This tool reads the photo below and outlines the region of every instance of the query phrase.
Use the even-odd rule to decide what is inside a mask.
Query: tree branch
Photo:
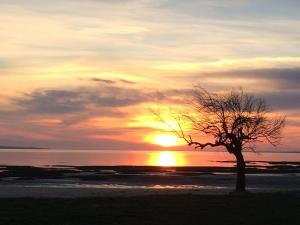
[[[191,136],[189,136],[189,140],[188,140],[185,138],[184,138],[187,142],[189,146],[195,145],[195,149],[199,148],[203,149],[208,146],[215,147],[225,145],[219,142],[212,143],[210,142],[204,143],[196,142],[192,140]]]

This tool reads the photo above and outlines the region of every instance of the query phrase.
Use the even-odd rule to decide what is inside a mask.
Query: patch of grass
[[[96,224],[115,225],[153,225],[157,224],[168,225],[199,225],[203,224],[208,225],[232,225],[236,224],[241,225],[285,225],[300,224],[300,193],[291,193],[283,194],[278,193],[274,194],[222,195],[218,196],[208,195],[163,195],[131,197],[97,198],[67,199],[33,199],[29,198],[17,199],[0,199],[0,224],[11,225],[80,225],[92,225]]]

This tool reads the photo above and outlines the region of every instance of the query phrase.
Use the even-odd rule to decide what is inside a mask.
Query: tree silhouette
[[[244,93],[242,89],[229,91],[231,92],[218,94],[209,92],[201,87],[197,87],[194,92],[194,95],[190,104],[193,110],[193,114],[180,114],[176,119],[178,126],[178,130],[174,130],[178,136],[187,142],[189,146],[193,146],[197,149],[203,149],[209,146],[214,147],[220,146],[225,148],[229,153],[234,155],[236,159],[237,178],[236,183],[236,191],[245,191],[245,169],[246,167],[243,155],[243,150],[248,149],[254,150],[256,142],[267,142],[274,146],[280,143],[282,129],[285,123],[285,117],[281,116],[271,117],[270,113],[264,99],[258,98],[253,95]],[[189,134],[181,128],[183,127],[182,121],[187,121],[191,124],[192,130],[210,137],[211,142],[202,142],[194,140],[195,134]],[[162,119],[161,115],[157,115]]]

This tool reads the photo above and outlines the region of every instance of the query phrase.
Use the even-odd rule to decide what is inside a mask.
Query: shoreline
[[[138,188],[140,187],[124,188],[105,188],[83,187],[59,187],[31,186],[0,186],[0,199],[11,198],[62,198],[71,199],[107,197],[125,197],[148,196],[177,195],[226,195],[224,196],[231,194],[235,190],[234,186],[222,188],[209,187],[195,188],[184,188],[162,187]],[[261,188],[246,188],[246,192],[249,194],[296,194],[294,193],[300,194],[300,188],[290,188],[286,189],[276,188],[271,189]]]
[[[29,198],[40,199],[49,198],[70,199],[93,198],[133,197],[144,196],[179,196],[184,195],[207,196],[227,196],[233,193],[235,188],[209,189],[176,189],[168,188],[164,189],[154,188],[147,189],[137,188],[125,188],[121,189],[99,188],[86,188],[66,187],[62,188],[52,187],[0,187],[0,199],[15,198],[13,199],[24,198]],[[265,194],[293,194],[300,195],[300,189],[280,190],[255,190],[247,189],[246,194],[252,194],[256,195]]]
[[[0,199],[7,198],[70,198],[70,199],[98,197],[133,197],[140,196],[163,195],[226,195],[233,190],[207,189],[196,190],[190,189],[158,189],[128,188],[119,189],[101,188],[86,188],[66,187],[62,188],[48,187],[0,187]]]
[[[0,175],[0,198],[77,198],[100,197],[126,197],[152,195],[179,195],[183,194],[194,195],[226,195],[234,190],[236,176],[234,172],[234,168],[220,167],[175,167],[171,168],[161,167],[124,167],[118,166],[114,167],[96,166],[79,166],[56,168],[45,168],[25,166],[6,166],[1,168]],[[267,193],[300,191],[300,178],[299,165],[296,166],[284,164],[282,165],[271,165],[269,169],[255,168],[250,168],[247,175],[247,189],[253,193]]]

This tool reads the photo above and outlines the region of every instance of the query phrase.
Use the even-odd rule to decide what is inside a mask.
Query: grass
[[[220,196],[198,195],[165,195],[112,198],[93,198],[71,199],[32,199],[28,198],[16,199],[0,199],[0,224],[13,225],[91,225],[97,224],[110,225],[153,225],[157,224],[168,225],[199,225],[203,224],[208,225],[232,225],[236,224],[241,225],[285,225],[300,224],[300,193],[276,193],[274,194],[221,195]]]

